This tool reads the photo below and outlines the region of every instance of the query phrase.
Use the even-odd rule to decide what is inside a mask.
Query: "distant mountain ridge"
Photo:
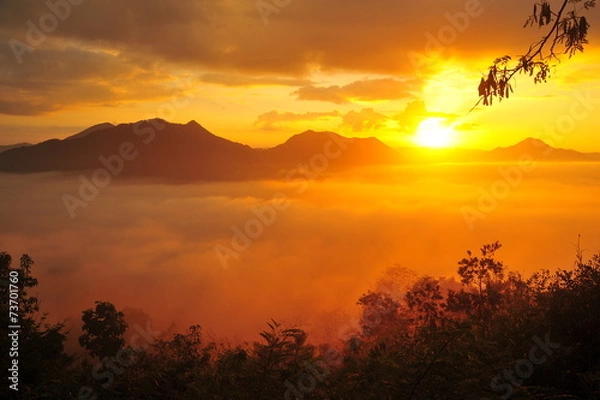
[[[499,159],[514,159],[519,157],[524,154],[530,155],[537,160],[558,161],[582,161],[598,159],[600,154],[596,153],[582,153],[577,151],[558,148],[554,148],[541,140],[536,138],[528,138],[512,146],[506,147],[499,147],[491,151],[491,155]]]
[[[27,147],[33,145],[29,143],[16,143],[18,144],[8,145],[0,145],[0,153],[14,148]]]
[[[83,131],[76,134],[68,137],[63,140],[70,140],[84,137],[92,133],[103,130],[113,128],[115,127],[115,125],[111,123],[105,122],[106,123],[101,123],[88,128]]]
[[[257,149],[216,136],[194,121],[183,124],[175,124],[159,119],[116,125],[105,123],[96,125],[63,140],[53,139],[29,146],[12,147],[0,153],[0,172],[17,173],[34,173],[55,171],[72,172],[93,171],[103,168],[116,175],[126,177],[157,178],[172,181],[188,181],[192,180],[223,181],[286,177],[291,171],[304,169],[314,174],[369,165],[433,162],[515,161],[526,155],[540,161],[600,161],[600,153],[581,153],[573,150],[555,149],[538,139],[527,139],[513,146],[488,151],[456,149],[445,149],[428,158],[424,157],[425,151],[411,148],[392,149],[376,138],[347,138],[332,132],[307,131],[293,136],[280,145],[266,149]]]

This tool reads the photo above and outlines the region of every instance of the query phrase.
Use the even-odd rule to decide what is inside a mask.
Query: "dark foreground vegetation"
[[[398,291],[376,291],[365,294],[357,301],[362,311],[359,331],[347,334],[336,343],[312,345],[303,330],[270,321],[256,342],[243,345],[216,343],[204,339],[200,326],[190,327],[189,331],[153,339],[147,331],[125,338],[126,326],[125,315],[108,302],[99,302],[83,312],[80,344],[87,352],[87,356],[67,354],[64,349],[67,333],[63,324],[53,325],[47,323],[32,292],[37,283],[32,274],[32,259],[23,255],[17,267],[7,253],[0,253],[0,269],[3,327],[8,326],[11,267],[19,273],[18,393],[8,387],[12,382],[4,378],[2,398],[53,399],[374,399],[600,399],[600,254],[586,261],[579,253],[574,268],[552,272],[545,270],[526,278],[515,272],[508,272],[496,255],[500,244],[484,245],[478,254],[469,253],[457,264],[462,288],[448,291],[439,279],[422,277],[400,296]],[[11,358],[6,357],[14,343],[2,336],[3,373],[10,378]]]

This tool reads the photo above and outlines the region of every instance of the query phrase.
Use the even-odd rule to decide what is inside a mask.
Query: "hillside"
[[[110,170],[114,176],[164,179],[170,181],[189,181],[193,180],[222,181],[285,177],[292,170],[306,168],[310,171],[321,173],[370,165],[384,165],[404,163],[460,162],[504,162],[517,161],[524,157],[538,161],[600,161],[600,154],[553,148],[539,139],[529,138],[513,146],[499,148],[489,151],[458,149],[446,149],[438,150],[411,148],[392,148],[375,138],[347,138],[335,133],[308,131],[295,135],[280,145],[266,149],[257,149],[216,136],[194,121],[183,124],[175,124],[157,119],[114,126],[108,123],[96,125],[63,140],[53,139],[34,145],[24,144],[0,147],[0,171],[11,173],[36,173],[54,171],[72,172],[93,171],[102,168]],[[116,160],[117,154],[123,162]]]

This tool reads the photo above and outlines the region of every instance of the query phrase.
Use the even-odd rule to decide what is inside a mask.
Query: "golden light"
[[[449,147],[453,144],[454,138],[454,131],[451,127],[444,124],[444,118],[429,118],[421,122],[416,131],[414,140],[419,146],[437,148]]]

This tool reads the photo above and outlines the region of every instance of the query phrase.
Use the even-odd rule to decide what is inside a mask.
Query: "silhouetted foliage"
[[[428,277],[424,277],[415,283],[411,289],[407,292],[405,297],[408,308],[418,320],[426,326],[437,326],[442,323],[444,312],[443,298],[438,280]]]
[[[96,301],[94,309],[90,309],[83,311],[82,317],[84,334],[80,336],[79,341],[80,345],[88,350],[91,355],[100,358],[115,356],[125,343],[123,336],[127,328],[123,312],[119,312],[112,303]]]
[[[340,343],[313,346],[304,330],[271,320],[253,343],[227,345],[205,340],[200,325],[191,326],[186,333],[174,333],[142,348],[127,347],[121,337],[126,328],[122,314],[109,302],[97,302],[95,308],[84,311],[86,339],[91,355],[108,357],[100,361],[88,359],[71,368],[61,347],[65,337],[59,327],[45,327],[33,321],[28,334],[26,360],[41,364],[31,368],[39,375],[25,374],[23,380],[29,390],[24,398],[76,398],[81,386],[92,386],[95,399],[207,399],[211,400],[330,399],[392,400],[399,399],[600,399],[600,254],[586,262],[580,254],[573,268],[554,272],[543,270],[526,279],[508,269],[498,256],[501,245],[497,242],[484,245],[477,255],[469,251],[456,265],[462,288],[451,290],[447,280],[425,276],[412,283],[402,298],[385,291],[369,291],[357,300],[362,312],[358,331]],[[38,284],[30,275],[31,261],[25,256],[21,264],[30,288]],[[11,258],[0,252],[1,277],[6,277]],[[28,296],[22,307],[35,313],[37,301]],[[115,364],[115,351],[131,351],[125,361]]]
[[[14,359],[18,360],[19,373],[18,398],[27,399],[56,398],[66,398],[67,394],[66,386],[72,381],[68,370],[74,358],[65,353],[64,345],[67,335],[63,323],[51,324],[47,323],[47,314],[39,314],[39,299],[30,292],[38,285],[38,281],[32,274],[33,261],[28,255],[24,255],[20,258],[18,267],[12,268],[12,257],[4,252],[0,252],[0,310],[3,332],[0,348],[2,356],[2,369],[5,375],[0,397],[7,398],[16,393],[8,388],[10,381],[6,379],[6,372],[10,368],[9,362]],[[18,325],[18,348],[12,348],[12,339],[8,334],[13,333],[16,329],[7,329],[9,325]],[[9,303],[9,291],[18,293],[16,309],[14,303]],[[18,319],[17,323],[8,320],[9,310],[13,313],[11,317],[16,315]],[[19,277],[16,281],[10,278],[11,271],[16,271]],[[9,359],[9,352],[15,352]]]
[[[489,68],[488,73],[481,78],[478,88],[479,100],[475,107],[480,104],[488,106],[493,104],[494,99],[501,101],[505,98],[509,98],[513,90],[513,78],[518,74],[524,74],[533,78],[535,83],[546,82],[551,73],[552,62],[560,62],[560,54],[568,54],[570,58],[578,52],[584,52],[584,45],[588,43],[588,34],[589,24],[584,14],[588,10],[596,6],[596,0],[561,0],[556,6],[548,0],[535,1],[532,12],[525,22],[524,27],[535,27],[547,29],[544,35],[538,42],[532,43],[525,54],[518,56],[514,62],[512,57],[508,55],[497,58]]]

